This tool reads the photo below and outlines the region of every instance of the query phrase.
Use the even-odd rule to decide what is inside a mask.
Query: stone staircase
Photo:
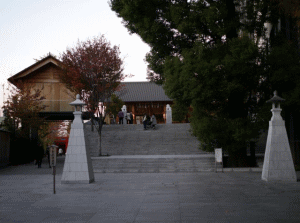
[[[94,172],[109,173],[141,173],[178,172],[190,172],[211,171],[215,171],[214,155],[210,153],[204,152],[198,149],[199,141],[189,133],[190,124],[173,124],[169,125],[163,124],[157,125],[156,129],[143,130],[143,125],[104,125],[102,129],[102,154],[109,154],[110,156],[99,157],[99,142],[97,130],[91,131],[90,124],[85,124],[85,128],[86,144],[91,154]]]

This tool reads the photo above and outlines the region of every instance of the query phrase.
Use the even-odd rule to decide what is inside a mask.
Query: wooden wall
[[[125,102],[125,104],[127,107],[127,112],[132,112],[134,116],[134,124],[138,123],[137,122],[137,119],[143,119],[141,118],[145,115],[143,114],[147,114],[151,116],[154,114],[156,117],[158,123],[165,123],[166,105],[169,104],[171,105],[173,103],[170,101],[162,101],[158,102]]]
[[[22,79],[24,83],[29,83],[33,85],[33,88],[42,89],[42,95],[46,98],[43,103],[48,106],[44,111],[62,112],[69,111],[74,111],[73,107],[68,104],[75,100],[75,96],[65,88],[64,84],[60,83],[58,73],[61,72],[60,68],[52,64],[49,64],[33,72],[29,75],[23,78]]]

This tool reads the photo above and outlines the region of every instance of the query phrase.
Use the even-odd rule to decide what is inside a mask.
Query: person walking
[[[44,156],[44,150],[41,144],[39,143],[37,146],[37,160],[38,168],[41,168],[42,160]]]
[[[123,124],[124,113],[123,113],[121,109],[118,114],[119,120],[119,124]]]

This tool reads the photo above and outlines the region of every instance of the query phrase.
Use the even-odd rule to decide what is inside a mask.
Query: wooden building
[[[15,85],[20,81],[25,84],[29,84],[34,88],[42,90],[42,95],[46,99],[42,102],[47,106],[44,112],[44,116],[51,116],[50,120],[51,119],[58,119],[62,120],[66,119],[70,119],[70,114],[72,117],[72,112],[75,111],[73,107],[68,104],[73,101],[75,98],[74,94],[70,93],[62,83],[60,83],[59,74],[62,70],[60,65],[60,61],[50,54],[48,56],[38,61],[32,65],[9,78],[8,81]]]
[[[167,96],[166,96],[165,92],[162,86],[156,84],[152,82],[122,82],[122,89],[118,95],[122,100],[125,104],[127,108],[127,112],[133,112],[134,124],[142,123],[142,119],[145,114],[151,115],[155,115],[158,123],[165,123],[166,117],[166,105],[169,104],[171,105],[174,101]]]

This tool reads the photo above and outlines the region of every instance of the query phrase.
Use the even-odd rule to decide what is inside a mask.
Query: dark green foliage
[[[116,119],[118,113],[124,104],[124,103],[119,97],[114,94],[112,94],[111,99],[111,101],[106,103],[105,106],[106,104],[106,114],[113,114]]]
[[[185,50],[193,48],[198,42],[209,44],[214,44],[218,42],[237,37],[239,29],[250,33],[256,32],[260,36],[264,35],[264,28],[263,24],[267,20],[266,13],[261,13],[258,11],[265,12],[272,4],[267,0],[255,0],[249,1],[245,7],[241,1],[226,0],[216,1],[207,1],[201,0],[197,1],[177,0],[172,1],[166,0],[153,0],[149,1],[139,0],[132,1],[124,0],[110,0],[111,9],[116,12],[118,16],[123,19],[123,23],[128,29],[130,33],[136,33],[151,47],[151,51],[146,55],[146,60],[149,64],[148,76],[153,80],[161,82],[165,79],[163,68],[165,60],[169,56],[180,54]],[[270,13],[268,20],[278,20],[278,13]],[[278,11],[276,7],[272,6],[274,9]],[[241,10],[236,10],[241,7]]]
[[[242,143],[253,138],[257,132],[255,125],[248,116],[249,109],[256,110],[257,103],[251,99],[252,94],[258,90],[258,83],[261,73],[261,67],[256,63],[259,56],[258,47],[248,38],[228,40],[227,44],[219,44],[212,48],[201,44],[191,50],[184,51],[181,59],[177,57],[169,57],[166,62],[164,75],[165,74],[167,80],[164,87],[168,95],[176,100],[184,101],[193,106],[192,120],[193,132],[202,143],[202,149],[212,151],[216,146],[227,147],[231,149],[235,147],[234,143],[238,142],[237,148]]]
[[[148,64],[148,75],[150,80],[163,83],[167,95],[175,101],[176,118],[180,119],[182,109],[192,105],[193,110],[191,122],[193,133],[201,142],[202,150],[211,151],[216,147],[222,147],[232,157],[242,162],[235,163],[240,166],[244,159],[246,148],[250,141],[256,138],[259,130],[268,126],[271,106],[264,103],[273,95],[273,91],[277,90],[281,96],[287,99],[286,106],[290,108],[299,108],[300,79],[299,58],[294,46],[284,40],[287,38],[279,35],[279,18],[283,21],[294,21],[282,6],[283,0],[253,0],[245,1],[223,0],[218,1],[156,0],[149,1],[139,0],[132,1],[126,0],[111,0],[111,7],[117,14],[131,33],[137,33],[152,48],[146,57]],[[258,40],[266,40],[265,27],[265,22],[270,22],[273,26],[269,42],[264,41],[262,45]],[[285,32],[288,27],[291,23],[286,22]],[[298,10],[293,8],[293,12]]]
[[[294,46],[283,39],[275,46],[273,48],[270,54],[267,58],[266,69],[266,76],[271,84],[272,88],[272,91],[277,90],[280,96],[288,100],[282,105],[284,106],[299,111],[300,105],[300,87],[299,89],[300,83],[300,63],[299,65],[300,58],[298,53]]]
[[[179,103],[178,101],[173,101],[172,108],[172,120],[175,121],[179,122],[186,121],[186,122],[188,121],[187,118],[189,106],[188,106],[183,103]]]

